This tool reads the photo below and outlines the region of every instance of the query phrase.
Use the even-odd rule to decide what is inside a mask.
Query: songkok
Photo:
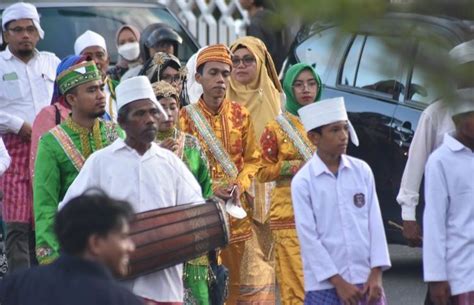
[[[198,67],[208,62],[219,62],[229,64],[232,68],[231,53],[227,46],[223,44],[215,44],[207,47],[200,52],[197,58],[197,62],[196,67]]]
[[[12,21],[23,19],[31,19],[34,25],[38,31],[40,38],[43,39],[44,37],[44,32],[40,25],[40,19],[39,15],[35,6],[29,3],[19,2],[9,6],[3,11],[2,18],[2,27],[3,31],[6,31],[6,24]]]
[[[59,90],[62,95],[69,91],[71,89],[80,85],[88,82],[97,80],[101,80],[101,75],[97,67],[93,61],[85,61],[87,62],[82,62],[76,65],[74,65],[60,73],[57,78]]]
[[[156,104],[160,111],[165,117],[167,120],[167,115],[161,105],[157,100],[149,79],[145,76],[137,76],[125,80],[121,82],[116,88],[116,97],[117,107],[119,111],[124,106],[135,101],[145,99],[149,99]]]
[[[174,97],[172,98],[178,99],[179,95],[177,91],[172,85],[165,81],[160,81],[153,83],[152,86],[155,96],[158,98],[164,97],[167,98]]]
[[[360,144],[356,133],[350,121],[349,121],[345,106],[343,97],[338,97],[336,98],[322,100],[316,103],[312,103],[303,107],[298,110],[299,115],[306,131],[310,131],[318,127],[341,121],[347,121],[349,126],[349,132],[352,143],[357,146]]]
[[[84,50],[85,49],[92,46],[98,46],[104,49],[105,52],[107,52],[106,43],[104,37],[97,33],[89,30],[87,30],[87,31],[77,38],[74,44],[74,51],[76,55],[80,55]]]
[[[471,41],[464,42],[454,47],[449,53],[450,58],[457,64],[460,65],[473,61],[474,61],[474,40],[469,40]]]

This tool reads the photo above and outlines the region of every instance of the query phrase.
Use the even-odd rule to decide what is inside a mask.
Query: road
[[[384,273],[384,287],[387,297],[387,301],[389,305],[422,305],[426,294],[426,286],[422,281],[422,256],[420,248],[415,249],[404,246],[394,245],[390,245],[389,248],[392,264],[392,268]]]

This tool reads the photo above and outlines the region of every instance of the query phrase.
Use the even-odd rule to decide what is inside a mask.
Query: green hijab
[[[322,83],[320,78],[312,66],[304,63],[299,63],[294,65],[286,72],[283,83],[283,89],[285,93],[286,97],[286,102],[285,107],[287,111],[294,115],[298,116],[298,110],[303,106],[297,102],[293,92],[293,84],[295,80],[303,70],[309,70],[313,75],[317,83],[318,87],[318,91],[315,98],[315,102],[319,100],[321,96],[322,90]]]

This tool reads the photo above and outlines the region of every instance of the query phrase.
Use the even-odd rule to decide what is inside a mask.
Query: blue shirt
[[[0,283],[0,304],[5,305],[117,305],[136,305],[143,304],[141,300],[116,282],[107,268],[103,265],[74,256],[63,255],[50,265],[41,266],[15,273],[4,278]]]

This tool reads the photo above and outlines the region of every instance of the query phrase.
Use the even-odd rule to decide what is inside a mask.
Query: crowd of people
[[[4,193],[2,211],[6,229],[6,253],[10,273],[0,282],[0,304],[34,304],[271,304],[323,304],[328,305],[387,304],[381,276],[391,265],[373,174],[368,164],[346,154],[348,142],[359,145],[358,137],[348,118],[343,98],[321,99],[323,85],[317,71],[310,65],[299,62],[288,69],[281,84],[271,54],[262,40],[252,36],[239,38],[229,45],[216,44],[203,47],[184,64],[177,57],[182,38],[166,24],[152,24],[140,32],[134,25],[124,25],[117,31],[116,42],[120,57],[116,65],[110,68],[106,40],[98,33],[88,30],[76,38],[73,54],[61,60],[51,53],[37,50],[36,45],[44,35],[37,10],[32,4],[20,2],[5,8],[2,17],[2,28],[7,46],[0,54],[0,187]],[[429,299],[436,305],[472,305],[474,301],[474,226],[474,186],[468,176],[474,169],[474,93],[471,84],[458,83],[459,99],[442,110],[427,109],[424,117],[443,114],[443,124],[430,133],[418,129],[414,141],[443,136],[445,141],[435,140],[440,148],[431,155],[425,148],[423,159],[409,160],[399,199],[417,196],[402,191],[411,188],[417,194],[426,161],[425,190],[427,200],[423,236],[425,277],[430,289]],[[187,262],[116,283],[112,277],[126,275],[129,258],[135,247],[129,236],[129,225],[134,213],[192,203],[204,203],[211,197],[242,207],[247,216],[241,218],[228,215],[230,243],[212,255],[203,255]],[[414,245],[421,243],[421,232],[414,221],[413,203],[402,204],[406,234]],[[450,54],[462,70],[474,64],[474,40],[456,47]],[[216,298],[211,290],[212,263],[228,269],[228,277],[216,277],[225,297]],[[418,155],[416,146],[410,150],[410,157]],[[406,174],[414,165],[418,174]]]

